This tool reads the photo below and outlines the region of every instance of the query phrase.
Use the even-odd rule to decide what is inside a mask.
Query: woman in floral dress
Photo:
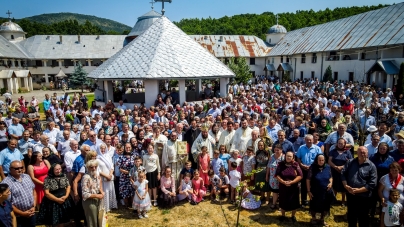
[[[271,209],[274,209],[276,205],[278,199],[279,191],[279,183],[275,175],[277,168],[280,162],[284,160],[284,156],[282,150],[282,145],[278,144],[273,147],[274,154],[273,154],[269,159],[266,171],[266,182],[267,180],[269,186],[269,190],[273,193],[273,200],[271,206],[270,204]]]
[[[119,181],[119,193],[120,195],[124,200],[126,207],[131,207],[132,202],[134,193],[131,184],[130,179],[129,172],[134,165],[134,156],[131,156],[131,151],[129,150],[128,152],[125,148],[124,154],[118,158],[117,164],[121,173]],[[129,142],[128,144],[125,144],[130,146]]]

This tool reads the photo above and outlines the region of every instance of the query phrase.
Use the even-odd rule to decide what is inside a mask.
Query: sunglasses
[[[24,168],[22,167],[15,167],[17,168],[12,167],[13,169],[19,171],[17,170],[22,170]]]
[[[96,168],[98,166],[91,166],[88,168]]]

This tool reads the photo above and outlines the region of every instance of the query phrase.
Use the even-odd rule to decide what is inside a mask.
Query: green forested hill
[[[175,24],[185,32],[190,35],[196,34],[217,35],[254,35],[265,40],[265,35],[270,27],[276,24],[276,19],[274,13],[270,12],[265,12],[261,14],[247,14],[235,15],[230,17],[226,16],[218,19],[207,18],[197,19],[183,19]],[[283,25],[288,31],[324,23],[354,15],[385,7],[388,5],[380,5],[374,6],[350,7],[320,10],[316,12],[312,10],[306,11],[298,11],[294,13],[284,13],[278,14],[279,18],[279,24]]]
[[[77,20],[79,24],[83,24],[87,21],[107,32],[110,31],[115,31],[121,33],[126,30],[130,30],[131,27],[121,23],[108,19],[98,17],[89,15],[78,14],[74,13],[52,13],[48,14],[43,14],[25,18],[24,19],[44,24],[51,24],[68,20]]]
[[[59,35],[74,35],[78,34],[82,35],[105,34],[128,34],[131,29],[131,27],[112,20],[101,18],[94,16],[71,13],[54,13],[52,14],[44,14],[15,20],[23,29],[27,33],[27,37],[35,35]],[[261,14],[247,14],[235,15],[230,17],[226,16],[218,19],[208,18],[183,19],[175,24],[185,32],[190,35],[196,34],[215,35],[254,35],[265,40],[265,35],[269,28],[277,23],[273,12],[265,12]],[[328,9],[317,11],[310,10],[306,11],[297,11],[294,13],[284,13],[278,14],[279,18],[279,24],[283,25],[288,31],[324,23],[388,6],[382,4],[375,6],[347,7],[342,8]],[[0,18],[0,23],[7,20],[4,18]]]

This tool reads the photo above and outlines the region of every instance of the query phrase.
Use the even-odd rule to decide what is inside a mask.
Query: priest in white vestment
[[[242,119],[241,123],[241,127],[237,129],[235,133],[233,138],[233,142],[231,147],[230,152],[237,150],[239,151],[241,156],[243,156],[247,149],[247,144],[248,142],[251,138],[252,129],[249,127],[248,128],[248,123],[246,119]]]
[[[231,153],[230,152],[231,148],[232,145],[235,132],[235,130],[233,130],[233,122],[228,122],[227,125],[227,129],[223,131],[222,132],[219,139],[219,148],[222,144],[223,145],[226,147],[227,152]]]
[[[204,146],[206,146],[208,150],[207,151],[210,157],[210,159],[213,159],[213,148],[216,143],[216,140],[212,137],[210,136],[208,132],[209,130],[209,125],[205,123],[205,124],[202,125],[201,132],[197,138],[194,142],[191,149],[191,152],[193,156],[194,160],[198,160],[198,156],[201,152],[201,148]]]
[[[180,173],[186,160],[187,160],[188,155],[179,155],[178,152],[178,147],[179,145],[177,139],[177,134],[174,130],[170,135],[170,139],[165,143],[162,155],[162,163],[163,171],[166,167],[170,167],[172,172],[172,176],[176,181],[176,185],[179,185],[180,179]]]

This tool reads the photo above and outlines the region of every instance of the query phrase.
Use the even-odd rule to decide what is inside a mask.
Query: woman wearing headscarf
[[[299,189],[298,182],[300,182],[303,176],[302,172],[299,166],[298,162],[295,161],[295,154],[291,151],[287,151],[285,155],[285,160],[279,163],[275,175],[279,183],[279,206],[281,210],[282,215],[280,218],[281,222],[285,220],[285,211],[292,211],[292,223],[297,221],[295,216],[297,208],[300,208],[299,193]]]
[[[345,139],[341,138],[337,140],[337,146],[329,152],[328,163],[332,169],[331,170],[332,175],[333,179],[333,188],[335,192],[335,193],[340,192],[341,192],[342,196],[342,206],[345,206],[346,191],[342,183],[341,176],[341,172],[344,166],[347,161],[353,158],[353,157],[350,151],[345,149],[346,141]]]
[[[320,138],[318,139],[324,143],[330,133],[332,132],[332,128],[331,127],[327,121],[327,119],[322,119],[320,123],[317,127],[317,133],[318,133]]]
[[[268,192],[268,193],[267,197],[269,201],[269,189],[268,183],[266,180],[266,168],[268,164],[269,156],[269,152],[265,149],[264,140],[263,142],[262,140],[258,142],[258,148],[256,152],[256,156],[255,156],[257,164],[256,163],[256,168],[257,170],[261,169],[261,171],[255,174],[255,184],[257,185],[257,189],[260,191],[261,195],[261,201],[265,203],[265,192]]]
[[[389,155],[389,146],[386,142],[381,142],[378,147],[377,152],[374,154],[369,158],[373,163],[376,167],[377,171],[377,182],[379,183],[380,178],[390,172],[390,165],[395,161],[393,157]],[[376,205],[379,200],[378,192],[378,188],[376,186],[372,194],[372,202],[373,202],[371,206],[371,216],[373,217],[375,213]]]
[[[48,175],[44,182],[44,186],[45,196],[42,201],[42,202],[37,218],[38,223],[45,225],[56,226],[64,226],[64,223],[68,223],[72,216],[74,203],[71,197],[69,196],[71,187],[68,180],[66,175],[62,171],[62,167],[58,164],[54,164],[49,170]]]
[[[117,207],[117,201],[115,193],[114,183],[114,167],[111,156],[107,154],[107,148],[106,144],[102,143],[97,149],[97,156],[99,171],[102,180],[102,184],[103,190],[105,194],[104,199],[103,199],[105,211],[108,212],[112,209],[116,209]]]
[[[332,188],[333,180],[330,166],[326,164],[324,154],[318,154],[309,169],[307,179],[306,178],[307,191],[310,198],[310,212],[312,217],[311,224],[315,224],[319,223],[324,226],[327,225],[324,220],[325,215],[330,212],[330,207],[335,197]],[[320,220],[316,220],[316,214],[318,213],[322,214]]]
[[[119,189],[120,195],[124,200],[126,208],[127,207],[131,207],[133,199],[134,193],[130,180],[129,172],[134,166],[134,162],[135,156],[130,154],[132,154],[132,150],[131,149],[132,147],[130,143],[126,143],[124,153],[118,158],[117,165],[119,168],[121,175],[120,174]]]
[[[274,141],[269,136],[267,129],[267,127],[261,127],[260,130],[260,137],[261,141],[265,142],[264,143],[264,146],[265,150],[269,153]]]

